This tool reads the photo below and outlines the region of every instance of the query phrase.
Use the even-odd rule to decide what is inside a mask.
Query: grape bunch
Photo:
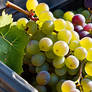
[[[84,16],[88,16],[84,13],[88,13],[88,11],[84,11],[83,14],[75,14],[71,11],[64,12],[60,10],[58,10],[53,13],[49,10],[49,6],[48,5],[44,3],[40,3],[38,4],[37,0],[31,0],[33,1],[28,0],[26,5],[27,5],[28,12],[29,11],[33,10],[35,14],[35,16],[40,20],[34,21],[32,19],[28,20],[25,18],[21,18],[13,24],[10,26],[17,25],[19,29],[23,28],[28,36],[29,36],[29,42],[25,49],[24,62],[28,67],[28,72],[30,72],[32,80],[31,84],[36,88],[37,88],[39,92],[87,92],[91,92],[92,90],[92,43],[92,39],[90,35],[92,31],[92,23],[90,23],[86,24],[86,20]],[[60,14],[55,14],[58,13]]]

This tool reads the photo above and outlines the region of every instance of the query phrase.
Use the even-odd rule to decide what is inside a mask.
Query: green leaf
[[[29,40],[28,41],[28,37],[26,33],[25,34],[25,30],[21,30],[19,29],[15,26],[10,27],[10,25],[7,25],[7,26],[0,28],[0,60],[2,61],[12,69],[19,74],[21,74],[21,72],[23,72],[22,68],[23,62],[24,50],[26,46],[27,45]]]
[[[13,22],[13,20],[12,15],[5,14],[5,11],[3,11],[2,14],[2,16],[0,16],[0,27],[3,27]]]

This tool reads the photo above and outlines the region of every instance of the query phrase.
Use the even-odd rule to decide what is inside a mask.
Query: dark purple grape
[[[88,37],[86,36],[90,33],[88,32],[83,30],[78,34],[80,35],[80,39],[84,37]]]
[[[84,2],[84,6],[87,8],[92,8],[92,0],[85,0]]]
[[[83,27],[79,25],[75,25],[77,26],[74,26],[74,30],[79,33],[80,32],[83,30]]]
[[[36,78],[37,83],[40,85],[46,85],[50,80],[50,74],[46,71],[42,71],[39,73],[38,74]]]

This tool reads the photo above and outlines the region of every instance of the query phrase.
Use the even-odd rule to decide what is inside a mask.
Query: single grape
[[[39,92],[47,92],[47,88],[45,86],[41,86],[37,85],[36,88]]]
[[[65,28],[66,26],[66,22],[62,19],[56,19],[54,22],[55,30],[58,31],[59,31]]]
[[[69,75],[73,76],[77,74],[79,69],[79,68],[75,69],[67,69]]]
[[[89,61],[92,61],[92,49],[91,47],[88,51],[87,58],[85,58]]]
[[[33,55],[39,53],[40,51],[39,46],[39,42],[36,40],[31,40],[28,44],[26,48],[26,50],[29,55]]]
[[[83,27],[79,25],[75,25],[77,26],[74,26],[74,30],[79,33],[80,32],[83,30]]]
[[[75,56],[71,55],[67,57],[65,61],[66,66],[70,69],[77,69],[79,66],[79,61]]]
[[[36,54],[32,56],[31,61],[34,66],[41,66],[45,61],[45,55],[42,53],[38,53],[40,54]]]
[[[57,84],[58,80],[58,78],[56,74],[52,73],[50,76],[50,80],[48,84],[49,85],[51,85],[52,86]]]
[[[78,38],[80,38],[78,33],[75,31],[70,32],[72,33],[72,37],[71,41],[78,40],[80,39]]]
[[[80,39],[85,38],[83,37],[88,37],[88,36],[90,33],[86,31],[83,31],[83,30],[78,34],[80,35]]]
[[[88,49],[92,48],[92,38],[88,37],[85,37],[80,40],[80,45],[88,50]]]
[[[79,25],[83,26],[83,25],[85,22],[85,17],[81,14],[77,14],[73,16],[75,17],[72,18],[72,23],[75,25]]]
[[[54,59],[56,56],[53,51],[54,50],[49,50],[51,51],[46,51],[45,54],[48,59]]]
[[[46,36],[49,38],[53,41],[54,44],[58,39],[57,38],[57,34],[53,32],[52,34]]]
[[[26,25],[26,30],[28,34],[34,35],[37,31],[37,25],[35,21],[30,20]]]
[[[48,71],[49,69],[49,64],[47,63],[43,63],[45,64],[40,65],[42,66],[36,67],[36,72],[38,73],[42,71]]]
[[[70,90],[70,92],[80,92],[80,90],[78,89],[73,88],[75,89]]]
[[[92,32],[92,23],[88,23],[90,24],[86,24],[83,29],[86,31],[91,32]]]
[[[56,9],[53,13],[54,17],[57,18],[62,18],[63,14],[64,16],[64,11],[60,9]]]
[[[83,92],[91,92],[92,88],[92,81],[88,79],[85,79],[85,78],[81,80],[81,84],[83,88]]]
[[[58,40],[65,41],[67,43],[69,43],[72,37],[72,36],[71,32],[65,29],[61,29],[63,30],[59,31],[57,36],[58,38]]]
[[[46,71],[41,71],[41,72],[37,74],[36,79],[37,83],[40,85],[44,85],[48,84],[48,83],[50,80],[50,74]]]
[[[40,13],[39,17],[38,17],[41,22],[50,21],[48,20],[54,21],[54,19],[53,14],[49,11],[44,11]]]
[[[42,26],[41,29],[43,33],[48,35],[52,33],[54,29],[54,23],[51,21],[45,21]]]
[[[19,21],[16,22],[16,24],[19,29],[25,28],[27,23],[28,23],[28,20],[25,18],[21,18],[17,20]]]
[[[58,56],[63,56],[67,55],[69,51],[69,47],[66,42],[62,41],[57,41],[56,43],[55,41],[53,48],[53,52]]]
[[[63,68],[55,69],[55,72],[58,77],[59,76],[64,76],[65,75],[67,71],[66,67],[61,67]]]
[[[92,76],[92,62],[87,62],[85,66],[85,72],[90,76]]]
[[[39,3],[36,8],[35,11],[36,14],[39,18],[40,13],[44,11],[49,11],[49,6],[45,3]]]
[[[80,47],[80,42],[77,40],[73,40],[75,41],[71,41],[69,45],[70,50],[73,51],[78,47]]]
[[[88,18],[90,16],[90,12],[87,10],[83,10],[81,14],[86,18]]]
[[[58,57],[54,58],[53,62],[53,66],[56,68],[62,68],[64,65],[65,57]]]
[[[69,80],[68,80],[64,82],[63,83],[61,87],[61,90],[64,92],[71,92],[69,91],[76,88],[76,87],[75,83],[73,81]]]
[[[74,27],[72,23],[68,21],[66,21],[66,29],[70,31],[74,31]]]
[[[36,6],[38,5],[38,1],[36,0],[27,0],[26,6],[28,11],[35,10]]]
[[[82,61],[83,60],[87,57],[87,50],[86,49],[82,47],[79,47],[75,49],[74,54],[78,59]]]
[[[71,11],[68,11],[64,13],[64,19],[70,21],[72,21],[72,19],[74,15],[75,14]]]
[[[49,51],[51,48],[53,44],[52,40],[49,38],[46,37],[42,38],[39,42],[39,46],[40,50],[45,51]]]
[[[35,34],[37,35],[32,36],[32,39],[34,40],[41,41],[39,40],[46,36],[42,31],[38,30]]]

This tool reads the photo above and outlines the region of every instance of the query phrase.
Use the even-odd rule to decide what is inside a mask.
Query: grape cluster
[[[24,63],[28,65],[28,67],[30,74],[34,75],[31,84],[37,88],[39,92],[86,92],[91,92],[92,90],[92,43],[92,38],[88,36],[92,30],[92,23],[90,23],[86,24],[86,20],[85,17],[87,17],[90,13],[87,11],[83,11],[82,14],[74,14],[73,12],[69,11],[64,13],[63,11],[59,10],[56,11],[52,14],[49,10],[49,8],[47,4],[43,3],[38,4],[37,1],[33,0],[35,1],[33,3],[35,7],[33,7],[33,11],[34,9],[35,13],[39,20],[36,21],[36,22],[32,20],[27,21],[27,19],[23,18],[19,19],[16,24],[18,27],[19,28],[23,28],[25,29],[30,41],[29,42],[25,50]],[[30,10],[32,7],[29,7],[29,2],[27,2],[28,9]],[[61,14],[56,14],[56,13],[60,13]],[[36,4],[34,4],[35,3],[36,1]]]

